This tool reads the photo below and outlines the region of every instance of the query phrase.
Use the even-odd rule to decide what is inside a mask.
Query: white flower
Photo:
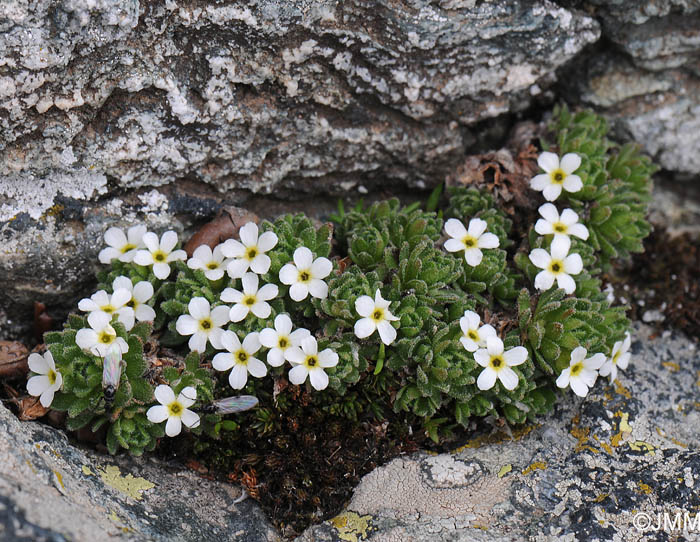
[[[167,420],[165,431],[168,437],[172,437],[176,436],[181,432],[182,424],[189,428],[196,428],[200,423],[199,415],[187,408],[195,402],[197,393],[195,388],[189,386],[182,389],[176,399],[174,392],[170,386],[161,384],[157,386],[154,393],[155,397],[160,404],[150,407],[147,413],[148,420],[156,424]]]
[[[542,248],[533,249],[529,256],[530,261],[537,267],[544,270],[537,274],[535,281],[535,287],[540,290],[547,290],[552,287],[555,279],[559,288],[563,288],[567,294],[572,294],[576,288],[576,283],[570,275],[579,274],[584,267],[580,255],[576,254],[567,255],[570,248],[570,238],[564,237],[554,237],[550,248],[551,254]]]
[[[133,261],[137,264],[143,266],[153,266],[153,272],[156,277],[162,280],[167,279],[171,271],[169,263],[178,260],[186,260],[188,254],[183,250],[173,250],[178,242],[177,234],[173,231],[166,231],[159,241],[157,235],[152,232],[145,233],[143,237],[143,242],[147,250],[139,250],[135,255]]]
[[[618,368],[624,370],[627,368],[632,354],[628,351],[631,345],[631,338],[629,333],[627,332],[623,341],[618,341],[614,344],[610,358],[606,360],[604,364],[600,369],[600,376],[610,376],[610,382],[616,381]]]
[[[486,348],[478,349],[474,354],[474,358],[478,364],[484,368],[477,380],[477,385],[480,390],[489,390],[495,385],[496,379],[500,380],[502,384],[507,390],[512,391],[517,387],[519,380],[518,375],[510,368],[522,364],[527,360],[528,354],[527,349],[521,346],[515,347],[504,353],[504,345],[501,339],[495,336],[490,336],[486,342]]]
[[[363,339],[373,334],[375,330],[379,331],[380,338],[385,345],[391,344],[397,336],[397,331],[389,322],[400,320],[388,310],[390,302],[383,299],[379,289],[376,289],[374,301],[370,296],[364,295],[356,299],[355,306],[357,313],[362,317],[355,322],[354,329],[355,334],[358,338]]]
[[[213,281],[221,279],[229,262],[224,256],[222,252],[223,245],[216,246],[213,250],[207,245],[201,245],[195,249],[192,257],[187,262],[189,269],[199,269],[203,271],[207,279]]]
[[[123,288],[115,289],[113,294],[109,295],[105,290],[100,290],[95,293],[89,298],[85,298],[79,301],[78,308],[82,311],[91,313],[96,312],[101,312],[109,316],[110,322],[115,313],[118,317],[118,321],[122,323],[128,331],[133,328],[135,316],[133,308],[126,305],[131,300],[131,292]]]
[[[270,349],[267,355],[267,363],[273,367],[277,367],[283,365],[286,358],[287,351],[292,347],[299,347],[302,339],[310,336],[310,332],[306,329],[300,328],[292,332],[292,322],[290,318],[287,314],[281,314],[276,316],[274,323],[274,328],[269,328],[263,329],[260,333],[260,341],[263,346]]]
[[[550,203],[546,203],[539,207],[539,213],[543,218],[537,220],[535,227],[535,231],[541,235],[553,234],[555,237],[560,236],[568,236],[572,235],[584,240],[588,239],[589,233],[586,226],[578,222],[579,218],[577,214],[571,209],[565,209],[560,216],[555,206]]]
[[[323,256],[314,260],[312,252],[306,247],[300,247],[295,250],[293,257],[294,264],[290,263],[283,266],[279,273],[280,282],[286,285],[291,285],[289,292],[291,298],[295,301],[301,301],[309,295],[316,298],[325,299],[328,293],[328,287],[324,280],[332,271],[332,262]]]
[[[573,172],[577,170],[582,162],[580,156],[575,153],[568,153],[563,156],[560,163],[558,155],[550,152],[543,152],[538,159],[538,165],[547,173],[538,175],[531,179],[530,183],[530,187],[535,190],[543,192],[543,195],[547,201],[553,201],[557,199],[561,193],[563,189],[569,192],[578,192],[583,186],[581,178],[577,175],[573,175]]]
[[[126,302],[126,306],[132,308],[134,313],[135,319],[141,322],[152,322],[156,316],[155,310],[145,302],[151,299],[154,293],[153,285],[148,281],[140,281],[134,286],[130,278],[123,276],[118,276],[113,282],[113,292],[123,288],[130,293],[130,300]],[[127,326],[127,330],[132,328]]]
[[[106,232],[104,236],[105,241],[109,246],[100,251],[98,258],[101,263],[108,264],[116,258],[123,262],[132,262],[138,249],[145,248],[142,239],[147,230],[146,226],[140,225],[129,227],[127,235],[121,229],[114,227],[109,228]]]
[[[239,322],[245,319],[251,311],[256,317],[264,319],[270,316],[271,308],[267,301],[275,298],[279,293],[278,287],[274,284],[267,284],[258,290],[259,280],[256,274],[248,272],[243,275],[242,280],[242,292],[232,288],[227,288],[222,292],[220,297],[222,301],[236,303],[231,307],[229,315],[232,322]]]
[[[451,238],[445,241],[444,248],[449,252],[457,252],[464,251],[465,260],[471,266],[477,266],[481,263],[483,256],[481,249],[490,249],[499,247],[499,239],[495,234],[486,232],[487,224],[484,220],[478,218],[470,219],[468,231],[462,222],[454,218],[450,218],[445,224],[445,231]]]
[[[95,355],[104,358],[111,345],[116,342],[122,353],[128,352],[128,345],[124,339],[117,336],[116,332],[110,324],[111,316],[101,311],[91,312],[88,316],[88,322],[91,328],[84,328],[77,331],[76,338],[76,344],[84,350],[88,350]]]
[[[586,397],[590,387],[594,385],[598,375],[598,371],[606,360],[605,354],[600,353],[595,355],[590,358],[584,359],[587,353],[586,349],[579,346],[571,352],[570,366],[562,371],[562,372],[555,382],[559,388],[565,388],[569,386],[575,394],[581,397]]]
[[[294,366],[289,373],[289,380],[296,385],[300,385],[306,381],[307,376],[309,377],[311,384],[316,390],[323,390],[328,386],[329,380],[327,375],[323,369],[337,366],[339,359],[338,354],[328,348],[319,353],[316,339],[312,335],[301,341],[301,347],[293,347],[287,351],[287,358]]]
[[[27,390],[30,395],[40,397],[40,402],[43,407],[48,408],[51,404],[53,400],[55,392],[61,388],[63,380],[60,372],[56,369],[54,360],[51,352],[47,350],[43,356],[37,353],[30,354],[28,361],[29,369],[36,374],[27,381]]]
[[[224,331],[220,328],[229,321],[229,306],[218,306],[212,309],[208,300],[203,297],[193,297],[188,304],[189,314],[184,314],[179,317],[176,323],[176,331],[182,335],[192,335],[188,343],[190,350],[201,353],[205,351],[208,340],[215,349],[222,349],[221,336]]]
[[[497,336],[496,330],[491,325],[487,324],[480,326],[481,321],[480,317],[476,312],[470,311],[465,311],[464,316],[460,318],[460,325],[463,335],[460,340],[465,349],[470,352],[474,352],[480,348],[486,347],[488,338]]]
[[[213,368],[219,371],[224,371],[232,369],[228,379],[232,389],[242,389],[246,385],[249,372],[253,377],[261,378],[267,375],[267,369],[264,363],[253,356],[261,347],[258,332],[249,333],[244,339],[242,344],[236,334],[232,331],[225,331],[222,335],[221,339],[223,346],[228,352],[222,352],[215,355],[212,361]]]
[[[266,274],[271,264],[271,260],[265,253],[275,247],[278,241],[276,234],[271,231],[265,232],[258,237],[258,227],[255,223],[249,222],[239,229],[240,242],[229,238],[221,247],[221,253],[228,258],[234,258],[228,263],[227,272],[231,278],[241,278],[250,269],[257,274]]]

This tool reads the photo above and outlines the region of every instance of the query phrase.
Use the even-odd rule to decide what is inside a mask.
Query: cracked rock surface
[[[619,383],[611,387],[603,376],[584,401],[567,391],[558,401],[556,411],[532,424],[514,430],[512,439],[500,432],[475,438],[450,454],[431,455],[421,454],[396,459],[364,477],[345,511],[326,523],[309,528],[296,542],[347,541],[407,542],[430,541],[557,541],[586,542],[603,541],[668,540],[671,532],[642,532],[634,526],[635,514],[644,513],[657,524],[658,513],[688,513],[692,519],[700,509],[700,356],[695,343],[682,336],[669,332],[663,337],[652,337],[651,328],[636,323],[632,344],[633,360],[625,373],[619,373]],[[700,524],[682,534],[687,541],[700,541]]]

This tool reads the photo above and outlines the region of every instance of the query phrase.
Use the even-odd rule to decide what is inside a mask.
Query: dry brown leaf
[[[22,421],[29,421],[44,417],[50,409],[44,407],[40,402],[40,397],[26,396],[19,399],[14,399],[14,401],[17,405],[19,409],[18,418]]]
[[[25,378],[29,371],[28,362],[29,350],[24,344],[16,341],[0,341],[0,378],[13,379]]]
[[[233,206],[228,206],[221,209],[216,217],[211,221],[203,225],[190,239],[184,248],[190,258],[195,249],[202,245],[207,245],[212,249],[225,240],[236,236],[242,226],[249,222],[259,223],[259,218],[255,214],[241,208]]]

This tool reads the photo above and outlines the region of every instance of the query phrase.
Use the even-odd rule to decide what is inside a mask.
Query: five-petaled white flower
[[[294,366],[289,373],[289,381],[296,385],[300,385],[306,381],[308,375],[312,387],[319,391],[325,389],[328,385],[329,381],[328,376],[323,369],[327,368],[334,367],[338,364],[339,358],[338,354],[329,348],[327,348],[318,353],[318,345],[315,337],[309,336],[301,341],[301,347],[292,347],[287,352],[287,358]]]
[[[275,317],[274,324],[274,328],[265,328],[260,333],[260,341],[263,346],[270,349],[267,355],[267,362],[270,366],[277,367],[283,365],[286,358],[286,352],[292,347],[299,347],[302,339],[310,336],[310,332],[304,328],[300,328],[292,332],[292,322],[290,318],[287,314],[280,314]]]
[[[222,292],[220,297],[222,301],[236,303],[231,307],[229,315],[232,322],[239,322],[245,319],[251,311],[256,317],[264,319],[270,316],[271,312],[271,308],[267,301],[273,299],[277,296],[279,291],[277,285],[273,284],[267,284],[258,289],[259,281],[258,277],[255,273],[248,272],[243,275],[242,280],[242,292],[233,288],[227,288]]]
[[[145,248],[142,239],[147,230],[146,226],[140,225],[129,227],[127,235],[118,227],[112,227],[107,230],[104,235],[104,239],[108,246],[100,251],[98,258],[101,263],[108,264],[115,258],[123,262],[132,262],[136,252],[140,249]]]
[[[497,336],[496,330],[489,324],[480,325],[481,321],[480,317],[476,312],[470,311],[465,311],[464,316],[460,318],[460,325],[463,335],[460,340],[465,349],[470,352],[474,352],[481,348],[486,347],[488,338]]]
[[[563,156],[560,163],[558,155],[550,152],[543,152],[538,158],[538,165],[547,173],[538,175],[531,179],[530,184],[531,188],[538,191],[542,191],[544,196],[547,201],[553,201],[557,199],[562,192],[562,188],[568,192],[578,192],[583,186],[581,178],[577,175],[572,174],[578,169],[581,163],[581,159],[579,155],[575,153],[568,153]]]
[[[249,269],[254,273],[262,275],[268,272],[272,260],[265,253],[275,247],[278,241],[276,234],[271,231],[265,232],[258,237],[259,229],[255,223],[249,222],[239,229],[240,241],[229,239],[221,246],[222,254],[228,258],[232,258],[227,267],[227,272],[231,278],[241,278]]]
[[[328,294],[328,286],[324,280],[331,272],[333,267],[331,261],[324,257],[314,259],[311,250],[306,247],[299,247],[294,251],[293,258],[294,263],[286,263],[279,272],[280,281],[286,285],[290,285],[289,294],[294,301],[301,301],[309,295],[316,298],[325,299]]]
[[[578,222],[579,218],[576,212],[570,209],[565,209],[560,216],[555,206],[550,203],[546,203],[539,207],[539,213],[543,218],[538,219],[535,225],[535,231],[541,235],[553,234],[555,237],[560,236],[568,236],[572,235],[584,240],[588,239],[589,233],[586,226]]]
[[[225,371],[232,369],[229,375],[229,383],[233,389],[242,389],[246,385],[249,373],[256,378],[261,378],[267,375],[267,369],[264,363],[253,356],[261,347],[259,336],[257,332],[248,333],[241,344],[235,332],[226,330],[222,335],[221,339],[223,346],[228,352],[221,352],[215,355],[212,361],[212,367],[218,371]]]
[[[510,368],[524,363],[527,359],[528,355],[527,348],[520,346],[516,347],[504,352],[504,345],[501,339],[495,336],[487,337],[486,348],[478,349],[474,354],[474,358],[478,364],[484,368],[477,380],[477,385],[480,390],[489,390],[494,386],[497,379],[501,381],[502,384],[507,390],[512,391],[518,386],[519,378],[517,374]]]
[[[221,279],[224,275],[227,266],[229,262],[225,258],[222,252],[222,245],[217,245],[213,250],[207,245],[201,245],[194,250],[193,255],[187,262],[188,268],[202,270],[207,279],[214,281]]]
[[[188,307],[189,314],[184,314],[179,317],[176,323],[177,332],[182,335],[192,335],[188,343],[190,350],[201,353],[205,351],[208,340],[215,349],[222,349],[221,336],[224,331],[220,328],[229,321],[229,306],[217,306],[212,309],[208,300],[203,297],[195,297],[190,300]]]
[[[116,313],[119,322],[123,324],[127,330],[133,328],[135,317],[133,308],[126,305],[131,300],[131,293],[123,287],[115,290],[113,294],[109,294],[104,290],[100,290],[95,293],[89,298],[85,298],[79,301],[78,308],[82,311],[91,313],[96,312],[102,312],[109,316],[110,321]]]
[[[128,345],[124,339],[117,336],[116,332],[110,324],[111,316],[101,311],[91,312],[88,316],[88,322],[91,328],[85,328],[78,330],[75,340],[77,345],[81,348],[90,352],[100,357],[104,357],[112,344],[116,343],[119,347],[122,353],[128,352]]]
[[[617,341],[614,345],[611,353],[611,357],[607,359],[599,371],[601,376],[610,376],[610,382],[616,381],[618,368],[624,370],[627,368],[632,354],[628,351],[631,345],[631,338],[629,333],[627,332],[623,341]]]
[[[533,249],[529,256],[530,261],[537,267],[544,270],[538,273],[535,278],[535,287],[540,290],[549,290],[556,279],[558,287],[564,289],[567,294],[572,294],[576,288],[576,284],[571,275],[579,274],[583,268],[582,258],[576,253],[568,255],[571,243],[569,237],[555,237],[552,241],[550,249],[552,255],[542,248]]]
[[[63,381],[62,376],[55,366],[55,363],[51,352],[47,350],[43,356],[37,353],[30,354],[28,361],[29,369],[37,375],[29,379],[27,383],[27,390],[30,395],[35,396],[39,396],[41,405],[47,408],[51,405],[55,392],[60,389]]]
[[[589,358],[586,358],[587,350],[580,346],[571,351],[570,366],[562,371],[555,384],[560,388],[565,388],[569,386],[575,394],[581,397],[586,397],[590,387],[594,385],[598,375],[598,371],[606,360],[605,354],[599,353]]]
[[[151,299],[154,293],[153,285],[148,281],[141,281],[134,285],[129,277],[119,276],[113,282],[113,291],[115,292],[120,289],[126,289],[130,294],[131,298],[127,301],[126,306],[132,308],[134,313],[135,319],[141,322],[152,322],[156,316],[155,310],[145,302]],[[131,329],[128,325],[127,330]]]
[[[196,428],[200,423],[199,415],[187,408],[193,405],[196,399],[196,389],[190,386],[183,388],[176,398],[174,392],[170,386],[161,384],[157,386],[154,392],[155,398],[161,404],[150,407],[147,413],[148,420],[155,424],[163,422],[167,419],[165,430],[167,436],[172,437],[176,436],[181,432],[182,424],[189,428]]]
[[[171,271],[169,264],[177,260],[186,260],[188,254],[183,250],[173,250],[177,244],[178,240],[177,234],[173,231],[166,231],[159,240],[156,234],[152,232],[148,232],[143,235],[143,242],[147,250],[139,250],[135,255],[133,261],[137,264],[143,266],[153,266],[153,272],[156,277],[162,280],[167,279]]]
[[[461,221],[452,217],[445,224],[445,231],[451,237],[444,244],[444,248],[449,252],[457,252],[464,251],[464,256],[467,263],[471,266],[477,266],[481,263],[483,256],[481,249],[491,249],[499,247],[499,239],[495,234],[486,232],[487,224],[484,220],[477,218],[471,219],[467,230]]]
[[[368,337],[378,330],[382,342],[386,345],[391,344],[396,338],[397,332],[390,322],[400,320],[388,310],[391,301],[384,300],[379,289],[377,288],[374,301],[370,296],[364,295],[356,299],[355,306],[357,313],[362,317],[355,322],[354,329],[355,334],[358,338],[363,339]]]

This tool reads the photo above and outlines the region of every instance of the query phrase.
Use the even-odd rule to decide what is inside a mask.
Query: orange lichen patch
[[[620,383],[618,379],[614,381],[615,388],[615,392],[627,398],[631,398],[631,392]]]
[[[646,442],[637,440],[638,441],[628,443],[630,448],[635,451],[643,451],[647,453],[644,455],[655,455],[655,450],[654,446]]]
[[[512,439],[510,435],[501,431],[486,435],[480,435],[480,436],[470,440],[465,444],[451,451],[451,453],[459,453],[465,449],[476,448],[486,445],[498,444],[512,440],[520,440],[522,438],[541,425],[541,424],[532,425],[526,426],[512,430]]]
[[[639,492],[644,494],[648,495],[652,493],[652,488],[648,485],[640,481],[638,482]]]
[[[580,427],[578,424],[580,420],[579,416],[575,416],[572,421],[573,425],[570,431],[571,435],[575,437],[578,441],[574,451],[578,452],[584,450],[588,450],[594,453],[599,453],[599,450],[587,444],[591,438],[590,435],[590,428],[586,427]]]
[[[657,434],[663,438],[664,438],[670,441],[674,444],[683,448],[688,448],[688,445],[671,436],[667,435],[661,428],[657,427],[656,430]]]
[[[605,493],[598,495],[594,500],[593,502],[599,503],[606,499],[609,495],[609,493]]]
[[[595,441],[610,455],[613,455],[613,450],[610,445],[605,442],[600,440],[599,437],[594,434],[592,436]]]
[[[532,464],[525,468],[522,472],[523,475],[527,475],[536,470],[544,470],[548,467],[546,462],[533,462]]]
[[[667,362],[662,362],[661,364],[672,372],[676,372],[680,370],[680,366],[677,362],[665,361]]]
[[[629,414],[620,411],[616,411],[614,417],[620,418],[618,426],[619,432],[611,438],[611,445],[614,447],[619,447],[626,433],[631,433],[632,429],[628,422]]]

